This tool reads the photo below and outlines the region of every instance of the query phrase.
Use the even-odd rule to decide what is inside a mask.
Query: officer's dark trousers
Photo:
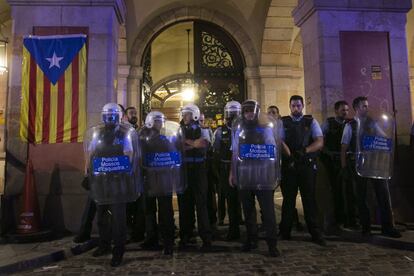
[[[96,204],[93,199],[89,196],[88,195],[86,204],[83,212],[79,234],[81,236],[90,236],[92,229],[92,225],[96,212],[96,208],[97,210]]]
[[[256,196],[262,211],[263,220],[263,224],[265,231],[266,235],[266,239],[269,246],[276,246],[277,240],[277,229],[275,209],[274,202],[274,192],[271,190],[240,190],[239,193],[245,219],[245,223],[247,232],[247,240],[250,242],[257,242],[258,236],[257,221],[256,217],[257,213],[255,205],[255,196]]]
[[[217,209],[216,190],[218,180],[216,174],[215,170],[214,172],[213,160],[208,160],[207,177],[208,185],[207,204],[209,219],[210,225],[216,225],[217,221]]]
[[[99,231],[100,239],[99,246],[102,247],[110,248],[112,239],[114,243],[113,253],[123,253],[125,245],[127,228],[126,223],[126,203],[116,203],[118,204],[102,205],[97,205],[97,222]]]
[[[156,218],[157,206],[158,201],[158,214],[159,228],[165,247],[172,247],[174,242],[174,216],[172,200],[172,196],[161,196],[157,197],[145,197],[146,231],[146,239],[154,242],[158,242],[158,230]]]
[[[217,202],[218,216],[218,220],[221,222],[223,222],[225,218],[226,214],[226,201],[224,188],[221,184],[223,183],[222,182],[220,178],[218,193],[217,192],[218,198]]]
[[[371,222],[369,208],[367,204],[367,188],[368,180],[371,182],[375,192],[378,206],[380,212],[382,229],[387,230],[394,227],[392,210],[388,184],[387,180],[375,179],[370,179],[361,177],[356,173],[355,166],[349,168],[352,174],[352,178],[355,183],[355,190],[359,214],[360,219],[360,223],[363,231],[370,231]]]
[[[145,211],[144,213],[145,203],[144,197],[142,194],[137,200],[133,202],[127,203],[126,207],[127,221],[127,225],[131,233],[132,238],[135,239],[141,239],[144,237],[145,229]]]
[[[280,224],[280,230],[282,235],[289,236],[292,228],[292,224],[295,213],[296,196],[299,188],[301,196],[305,219],[309,232],[313,238],[318,238],[321,236],[321,232],[317,222],[317,208],[315,196],[316,166],[313,162],[308,164],[297,164],[295,168],[289,168],[283,165],[281,188],[283,197],[282,210],[282,220]]]
[[[331,221],[328,223],[332,225],[337,224],[345,224],[344,194],[344,189],[343,185],[342,177],[340,173],[341,171],[341,167],[339,155],[334,157],[327,157],[321,158],[327,170],[332,197],[333,200],[334,214],[335,221]]]
[[[221,162],[220,167],[220,184],[224,197],[227,202],[229,219],[229,235],[239,235],[240,233],[239,229],[240,221],[240,214],[241,210],[239,198],[238,191],[236,187],[231,187],[228,182],[231,163],[227,163]]]
[[[178,195],[179,210],[180,240],[186,242],[192,236],[193,226],[193,222],[191,218],[194,216],[194,211],[193,207],[195,202],[197,215],[197,225],[200,238],[205,242],[211,242],[212,235],[208,216],[207,205],[207,194],[208,188],[205,162],[200,162],[198,163],[187,163],[187,188],[183,194]]]

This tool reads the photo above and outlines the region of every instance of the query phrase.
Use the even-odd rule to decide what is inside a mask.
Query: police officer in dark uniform
[[[182,164],[182,157],[183,149],[182,138],[180,134],[180,127],[178,123],[167,121],[162,113],[157,111],[152,111],[146,116],[145,125],[139,132],[139,137],[141,144],[141,162],[144,173],[144,183],[146,226],[146,248],[153,249],[158,249],[158,230],[160,230],[164,245],[164,255],[173,255],[174,233],[174,215],[172,199],[173,193],[181,193],[185,190],[184,172]],[[159,224],[157,224],[156,214],[157,212],[157,200],[158,202],[158,216]]]
[[[254,100],[248,100],[242,103],[242,115],[233,123],[232,130],[233,135],[232,148],[233,152],[232,159],[232,166],[229,175],[229,184],[232,186],[236,185],[239,190],[240,199],[243,209],[247,234],[247,238],[241,250],[247,252],[257,248],[258,234],[255,201],[256,196],[263,214],[263,222],[270,257],[278,257],[280,253],[277,248],[277,230],[276,217],[274,203],[274,190],[276,187],[280,172],[279,151],[280,145],[278,137],[277,122],[266,114],[261,114],[259,104]]]
[[[356,197],[359,213],[360,222],[362,229],[362,233],[363,237],[369,238],[371,234],[371,221],[368,206],[366,200],[368,179],[372,182],[376,195],[379,210],[381,215],[382,233],[383,235],[395,238],[400,238],[401,236],[400,232],[394,227],[394,222],[387,179],[386,180],[378,178],[376,179],[370,179],[366,177],[362,177],[357,173],[356,168],[357,138],[357,133],[358,121],[363,122],[368,125],[367,121],[372,120],[368,115],[368,101],[367,97],[362,96],[354,99],[352,105],[355,112],[355,118],[348,123],[347,123],[343,131],[341,151],[341,165],[343,169],[348,171],[351,176],[351,180],[355,188]]]
[[[209,222],[207,206],[207,197],[208,187],[206,171],[206,147],[208,147],[210,138],[208,132],[202,129],[199,124],[198,120],[200,116],[200,110],[195,104],[188,104],[181,109],[182,116],[181,125],[182,131],[184,138],[184,160],[187,171],[187,188],[183,194],[178,195],[179,211],[180,237],[180,248],[186,247],[192,238],[194,222],[192,219],[194,211],[194,203],[196,207],[197,219],[197,224],[199,235],[203,242],[201,250],[211,250],[212,233]]]
[[[321,156],[321,160],[324,164],[327,170],[333,201],[334,215],[328,218],[326,231],[335,233],[340,230],[341,225],[350,226],[355,225],[355,217],[354,204],[351,203],[353,192],[352,186],[343,186],[343,176],[341,170],[340,156],[342,135],[345,124],[349,121],[347,118],[349,111],[349,107],[347,101],[339,101],[334,104],[335,113],[335,117],[329,117],[322,126],[322,130],[324,134],[324,147]],[[346,206],[348,210],[344,210]]]
[[[279,108],[277,106],[273,105],[272,105],[268,107],[267,112],[268,114],[277,120],[281,119],[281,116],[279,112]],[[301,222],[300,222],[298,213],[296,207],[295,209],[295,213],[293,221],[293,225],[294,225],[297,231],[303,231],[304,229],[304,227]]]
[[[127,204],[127,226],[129,231],[130,237],[130,241],[137,242],[144,240],[145,234],[145,226],[144,203],[144,195],[141,195],[135,202],[131,202]],[[138,130],[138,124],[137,111],[134,106],[128,106],[124,111],[124,116],[122,120],[123,123],[128,124],[135,129]]]
[[[326,242],[323,238],[317,220],[317,214],[318,214],[315,196],[315,187],[317,167],[316,166],[316,158],[318,151],[322,149],[323,145],[323,133],[317,121],[311,115],[303,115],[302,111],[304,106],[303,99],[300,95],[294,95],[289,99],[291,114],[282,118],[283,123],[284,149],[285,154],[282,163],[282,176],[281,189],[283,197],[282,210],[282,219],[280,225],[280,234],[282,239],[291,239],[291,233],[292,223],[294,216],[296,200],[298,189],[300,190],[305,217],[306,224],[314,242],[325,247]]]
[[[102,118],[103,124],[90,128],[87,132],[85,140],[86,162],[91,189],[90,195],[97,205],[97,216],[100,240],[98,248],[93,252],[93,256],[97,257],[110,253],[111,249],[111,240],[114,244],[112,252],[111,266],[118,266],[121,264],[125,248],[126,236],[126,203],[134,201],[138,197],[140,190],[137,169],[137,153],[138,144],[137,135],[134,129],[127,125],[120,123],[122,113],[119,107],[116,103],[109,103],[104,106],[102,112]]]
[[[210,142],[206,150],[206,155],[207,177],[208,187],[207,206],[209,218],[210,225],[213,232],[213,236],[217,236],[217,203],[216,196],[218,177],[217,172],[217,168],[214,159],[213,148]],[[205,120],[205,115],[200,113],[199,124],[203,131],[208,132],[211,142],[213,139],[213,133],[211,128],[207,124]]]
[[[232,134],[231,128],[234,117],[235,118],[241,114],[241,106],[239,102],[235,101],[231,101],[226,104],[224,110],[225,124],[222,126],[217,128],[214,134],[214,139],[213,143],[214,153],[219,163],[220,182],[219,187],[220,191],[219,192],[227,202],[227,206],[229,218],[229,228],[227,236],[228,241],[240,239],[240,230],[239,230],[241,206],[239,201],[237,188],[229,185],[228,179],[231,166],[232,156],[231,146],[232,138],[231,140]]]

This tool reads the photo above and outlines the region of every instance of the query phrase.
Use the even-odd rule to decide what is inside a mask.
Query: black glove
[[[85,176],[81,183],[81,185],[85,190],[89,191],[90,189],[90,185],[88,176]]]
[[[293,154],[293,156],[292,156],[295,162],[298,163],[303,162],[305,158],[306,154],[305,148],[301,148],[303,149],[296,150]]]
[[[287,160],[287,165],[289,169],[294,169],[295,167],[295,158],[294,160],[293,156],[290,156]]]

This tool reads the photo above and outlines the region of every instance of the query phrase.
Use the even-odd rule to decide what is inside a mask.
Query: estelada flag
[[[59,143],[82,142],[86,124],[86,65],[87,61],[86,44],[86,35],[64,35],[60,36],[29,36],[24,38],[23,43],[22,88],[22,95],[20,125],[20,135],[23,140],[29,143],[44,144]]]

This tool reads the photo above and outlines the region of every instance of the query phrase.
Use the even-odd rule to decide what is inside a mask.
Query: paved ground
[[[414,252],[385,248],[363,243],[356,243],[341,241],[338,238],[329,242],[328,247],[324,248],[309,242],[309,237],[304,233],[296,233],[293,241],[280,241],[279,246],[282,256],[278,258],[271,258],[267,256],[267,247],[264,241],[260,241],[259,248],[251,253],[240,253],[240,243],[236,242],[232,243],[221,241],[215,241],[216,253],[200,253],[196,245],[184,252],[177,250],[172,258],[164,257],[160,251],[142,251],[137,244],[129,244],[124,259],[124,263],[121,267],[113,269],[109,266],[110,256],[96,258],[92,257],[91,251],[45,267],[19,273],[19,275],[87,275],[95,274],[108,275],[263,275],[298,275],[311,274],[334,275],[414,275]],[[225,232],[223,227],[220,232]]]
[[[360,237],[358,233],[346,232],[345,238],[331,237],[328,242],[328,247],[324,248],[310,242],[310,236],[303,232],[293,232],[293,241],[280,241],[279,245],[282,255],[278,258],[271,258],[267,256],[267,247],[265,241],[261,239],[258,249],[250,253],[244,253],[240,252],[241,241],[231,243],[220,240],[214,241],[215,253],[201,253],[196,245],[183,252],[176,249],[173,258],[163,256],[161,251],[144,251],[140,249],[139,244],[128,244],[123,265],[115,269],[110,267],[110,256],[96,258],[92,257],[92,251],[87,252],[47,266],[21,272],[17,275],[304,275],[308,274],[331,275],[414,275],[414,251],[407,251],[387,248],[365,243],[349,242],[350,237]],[[403,240],[413,243],[414,236],[412,231],[403,233]],[[227,226],[221,226],[218,233],[224,237],[226,233]],[[276,202],[280,201],[280,195],[276,192],[275,197]],[[276,208],[277,218],[280,221],[280,210]],[[302,215],[299,198],[298,211]],[[243,234],[245,227],[241,227]],[[176,222],[178,217],[176,212]]]

